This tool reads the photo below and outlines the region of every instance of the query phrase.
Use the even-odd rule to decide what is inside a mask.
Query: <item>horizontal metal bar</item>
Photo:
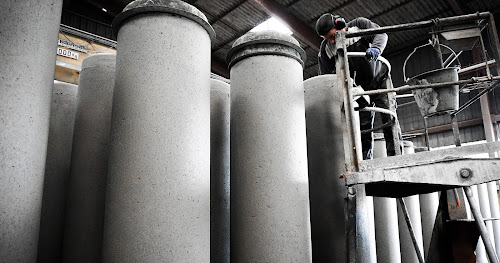
[[[452,82],[446,82],[430,84],[422,85],[407,85],[392,89],[383,89],[366,91],[353,93],[354,96],[365,95],[371,95],[387,93],[392,92],[405,92],[419,89],[428,88],[436,88],[453,85],[471,84],[476,83],[486,82],[494,80],[500,80],[500,76],[494,76],[490,79],[485,76],[481,77],[478,77],[465,80],[461,80]]]
[[[431,151],[419,152],[414,154],[410,154],[369,160],[363,160],[360,164],[360,171],[367,171],[385,168],[388,167],[397,167],[402,164],[415,165],[424,162],[431,162],[435,160],[443,159],[448,157],[453,158],[457,158],[469,156],[476,154],[495,152],[500,150],[500,142],[490,142],[486,143],[464,146],[451,148]]]
[[[117,42],[113,40],[109,39],[90,33],[62,24],[60,24],[60,31],[64,33],[65,33],[88,40],[94,41],[96,43],[111,47],[116,48],[117,44]]]
[[[361,30],[356,32],[351,33],[347,32],[345,35],[346,38],[384,33],[396,32],[400,31],[416,29],[425,28],[431,27],[435,25],[447,25],[472,21],[479,19],[490,19],[490,12],[481,12],[483,13],[478,13],[460,16],[456,16],[452,17],[435,19],[418,22],[389,26],[382,27],[370,29]]]
[[[488,62],[484,62],[467,67],[463,68],[461,68],[458,72],[459,75],[474,71],[474,70],[478,69],[482,69],[483,68],[488,64],[489,67],[491,67],[495,65],[496,61],[497,60],[494,59],[490,60],[486,61]]]
[[[500,81],[498,81],[494,83],[494,84],[487,88],[483,90],[477,94],[472,98],[468,101],[466,102],[455,111],[451,114],[453,115],[456,115],[469,106],[478,100],[486,93],[491,91],[496,88],[500,85]]]
[[[418,184],[435,185],[440,185],[448,188],[452,187],[469,186],[495,181],[500,179],[500,175],[497,171],[500,164],[500,158],[445,158],[439,160],[408,165],[403,165],[395,167],[377,169],[368,171],[353,173],[346,176],[346,184],[349,186],[357,184],[384,183]]]

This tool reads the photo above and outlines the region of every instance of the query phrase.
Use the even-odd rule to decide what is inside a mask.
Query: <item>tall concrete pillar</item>
[[[61,262],[61,249],[63,237],[67,186],[68,179],[70,171],[72,144],[77,100],[78,86],[76,85],[59,81],[54,81],[54,85],[52,93],[52,100],[46,163],[40,225],[40,233],[39,237],[37,262],[41,263],[48,262]]]
[[[36,262],[44,175],[49,129],[49,121],[56,55],[58,32],[62,7],[62,0],[43,0],[39,1],[0,1],[0,140],[0,260],[7,262]]]
[[[337,75],[323,75],[304,80],[305,96],[308,161],[309,188],[311,217],[312,253],[313,262],[346,262],[345,237],[345,206],[346,188],[344,180],[341,175],[345,172],[345,161],[341,115],[341,107],[343,103],[340,89],[337,85]],[[363,237],[358,240],[359,247],[364,249],[360,253],[367,263],[376,261],[372,198],[364,196],[362,192],[357,191],[356,202],[359,209],[356,215],[358,237]]]
[[[111,141],[106,197],[103,248],[103,262],[209,262],[210,258],[210,69],[211,47],[215,34],[204,15],[192,6],[182,1],[168,0],[138,0],[129,4],[113,21],[114,30],[118,35],[115,88],[113,102]]]
[[[435,221],[438,209],[439,203],[439,195],[437,191],[432,193],[424,194],[419,195],[420,206],[421,220],[422,227],[423,243],[424,247],[423,252],[426,259],[429,248]]]
[[[435,221],[439,205],[439,192],[431,192],[433,193],[423,194],[419,195],[420,209],[421,221],[422,227],[423,247],[424,258],[427,258],[427,256],[432,236]],[[413,147],[414,151],[420,150],[425,152],[427,149],[422,147],[418,148]]]
[[[271,31],[255,33],[249,33],[236,40],[228,54],[231,78],[231,262],[311,262],[311,242],[308,181],[303,75],[303,61],[305,53],[294,38]]]
[[[211,129],[210,138],[210,151],[211,155],[210,162],[210,220],[211,224],[210,233],[210,262],[230,263],[230,88],[229,84],[219,80],[211,79],[210,100],[210,125]]]
[[[479,237],[475,252],[476,254],[476,262],[479,263],[488,263],[489,261],[488,259],[483,241],[481,237]],[[483,201],[483,206],[481,206],[481,197],[479,193],[480,189],[477,187],[480,185],[475,185],[471,187],[473,191],[474,196],[477,203],[477,205],[481,211],[483,207],[484,205],[484,198]],[[486,218],[483,213],[483,210],[481,213],[484,219],[485,218]],[[488,234],[490,234],[489,228],[488,230]],[[488,226],[487,223],[486,226]]]
[[[68,195],[63,250],[63,262],[100,262],[103,230],[105,190],[110,134],[112,103],[114,84],[116,54],[97,54],[87,57],[83,62],[79,80],[79,95],[73,144],[72,167],[68,187]]]
[[[398,222],[399,226],[400,246],[401,256],[402,254],[401,263],[418,263],[419,261],[415,249],[404,215],[400,206],[398,204]],[[403,198],[403,199],[407,208],[409,216],[416,239],[421,253],[423,252],[423,247],[422,224],[420,212],[420,206],[419,195],[414,195]],[[403,141],[403,154],[411,154],[415,153],[412,142],[408,141]]]
[[[397,203],[395,198],[377,197],[373,197],[375,220],[375,231],[377,255],[377,262],[400,263],[401,261],[400,245],[397,208]],[[387,157],[386,145],[382,134],[374,134],[375,141],[374,139],[373,158],[383,158]]]

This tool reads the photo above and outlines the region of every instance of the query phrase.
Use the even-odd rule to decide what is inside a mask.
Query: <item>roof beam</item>
[[[211,68],[212,72],[228,79],[230,78],[230,76],[227,64],[219,60],[212,56],[211,63]]]
[[[321,38],[316,34],[316,32],[312,29],[304,22],[291,13],[284,7],[275,1],[273,0],[252,0],[260,5],[266,13],[277,18],[282,21],[289,26],[295,37],[296,37],[309,46],[318,53],[321,42]]]

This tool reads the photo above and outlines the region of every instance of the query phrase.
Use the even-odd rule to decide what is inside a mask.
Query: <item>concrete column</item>
[[[46,163],[41,215],[37,262],[41,263],[46,262],[61,262],[61,249],[63,237],[66,199],[67,185],[70,169],[73,134],[77,101],[78,86],[76,85],[59,81],[54,81],[54,85],[52,93],[52,100]]]
[[[210,232],[210,262],[230,263],[230,88],[229,84],[219,80],[211,79],[210,104],[210,125],[211,129],[210,138],[210,150],[211,154],[210,169],[210,219],[211,225]]]
[[[424,248],[423,250],[425,258],[427,258],[427,254],[429,249],[430,244],[434,225],[436,217],[439,204],[439,196],[438,192],[432,192],[434,193],[422,194],[419,197],[420,205],[420,209],[422,229],[423,241]]]
[[[39,1],[0,1],[0,145],[0,260],[6,262],[36,262],[37,255],[44,175],[49,128],[49,121],[56,55],[57,39],[63,0],[41,0]]]
[[[79,80],[79,95],[73,144],[72,165],[68,188],[68,197],[66,211],[66,218],[63,249],[63,262],[100,262],[101,258],[104,212],[105,189],[109,149],[112,104],[114,83],[116,54],[98,54],[87,57],[83,62]]]
[[[345,160],[341,116],[342,96],[338,96],[342,91],[337,86],[337,75],[323,75],[304,80],[305,95],[308,168],[311,217],[312,252],[313,262],[346,262],[345,233],[345,206],[346,188],[342,173],[346,172],[344,166]],[[365,238],[358,240],[359,247],[367,247],[372,249],[365,249],[362,253],[369,263],[376,261],[373,213],[373,199],[369,197],[363,197],[363,192],[357,191],[356,202],[359,209],[356,219],[358,224],[357,231],[359,237]],[[364,239],[368,246],[363,246]]]
[[[398,222],[399,226],[400,246],[401,256],[402,254],[401,262],[406,263],[419,263],[418,258],[409,231],[407,224],[400,206],[398,204]],[[417,242],[421,252],[423,252],[423,246],[422,225],[420,211],[420,203],[418,195],[414,195],[403,198],[408,211],[409,216]],[[411,154],[415,153],[412,142],[408,141],[403,141],[403,154]]]
[[[302,63],[305,54],[296,40],[289,36],[270,31],[255,33],[249,33],[236,40],[228,54],[231,78],[231,262],[311,262],[311,242],[308,181],[304,94]]]
[[[400,243],[398,223],[397,203],[395,198],[377,197],[373,197],[375,220],[375,231],[377,255],[377,262],[397,263],[401,262]],[[382,134],[374,134],[373,158],[383,158],[387,157],[386,145]]]
[[[479,263],[488,263],[489,261],[488,259],[483,241],[481,237],[479,237],[478,242],[476,248],[476,262]],[[480,210],[482,209],[479,193],[478,185],[475,185],[471,187],[473,191],[473,193]],[[483,218],[485,218],[483,213],[481,210],[481,214],[483,215]],[[488,235],[489,233],[491,231],[488,231]]]
[[[103,258],[103,262],[210,262],[210,66],[211,44],[215,35],[205,16],[195,8],[182,1],[160,0],[138,0],[129,4],[113,21],[113,27],[118,36],[115,88],[113,102],[111,141],[106,194]]]
[[[485,137],[488,142],[493,142],[497,141],[494,130],[493,123],[490,112],[489,101],[489,94],[487,93],[480,97],[481,110],[483,122],[483,126],[485,131]],[[498,193],[497,189],[496,182],[488,182],[487,185],[487,190],[489,199],[490,207],[490,214],[492,218],[500,218],[500,208],[498,198]],[[500,220],[492,220],[491,223],[493,227],[494,239],[494,243],[496,250],[497,255],[500,255]],[[499,153],[489,153],[489,157],[496,157]]]

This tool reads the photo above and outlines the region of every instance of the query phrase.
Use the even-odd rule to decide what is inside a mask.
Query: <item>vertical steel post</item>
[[[480,211],[478,205],[475,201],[471,187],[464,187],[464,191],[467,197],[473,215],[477,226],[484,244],[488,257],[491,263],[496,263],[500,262],[496,254],[493,246],[489,238],[488,231],[484,223],[484,221]]]
[[[336,57],[336,71],[339,83],[343,93],[344,108],[342,116],[345,128],[343,133],[344,135],[344,141],[345,161],[347,172],[357,172],[359,169],[359,163],[362,159],[361,138],[359,127],[354,116],[353,98],[352,91],[353,82],[350,77],[345,39],[345,32],[337,31],[336,36],[336,46],[338,55]],[[364,185],[357,185],[355,190],[350,191],[357,196],[348,195],[347,202],[352,201],[356,197],[356,215],[345,215],[349,219],[355,219],[355,221],[346,221],[346,231],[351,234],[346,236],[346,244],[351,244],[356,243],[356,261],[352,261],[354,259],[351,251],[347,251],[347,258],[348,262],[372,262],[376,260],[376,253],[373,242],[369,238],[373,231],[371,229],[371,221],[369,213],[370,207],[373,207],[373,202],[371,198],[366,197]],[[347,204],[348,208],[353,206],[351,204]],[[348,209],[347,211],[353,211]]]

